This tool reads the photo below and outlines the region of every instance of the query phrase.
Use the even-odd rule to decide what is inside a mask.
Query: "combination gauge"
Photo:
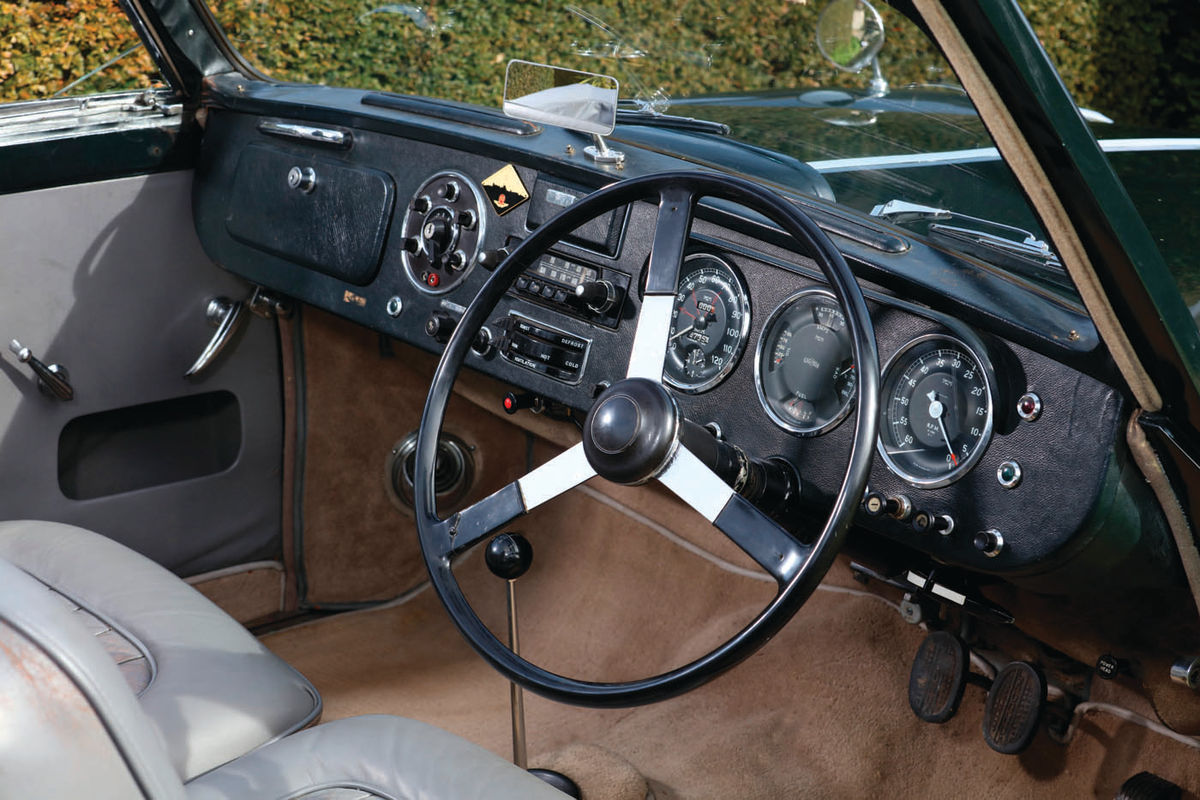
[[[712,388],[721,382],[734,368],[744,348],[750,328],[750,305],[748,295],[740,278],[730,265],[717,256],[701,253],[688,256],[683,263],[675,301],[663,377],[670,386],[688,393],[698,393]]]

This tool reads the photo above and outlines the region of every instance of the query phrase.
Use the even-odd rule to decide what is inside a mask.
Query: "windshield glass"
[[[706,2],[492,2],[488,0],[420,5],[351,0],[213,0],[214,10],[235,44],[254,65],[274,78],[423,95],[500,107],[507,61],[517,59],[612,75],[620,81],[622,110],[613,138],[619,142],[648,147],[801,192],[819,195],[935,240],[937,244],[1001,266],[1048,287],[1070,292],[1016,183],[937,48],[904,16],[879,2],[877,12],[861,0],[764,0],[716,5]],[[676,124],[679,116],[724,124],[729,132]],[[906,202],[907,214],[889,215],[880,210],[891,201]]]

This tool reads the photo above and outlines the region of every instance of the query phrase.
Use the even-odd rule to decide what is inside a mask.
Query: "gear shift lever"
[[[493,538],[485,550],[485,561],[491,573],[507,581],[507,607],[509,646],[514,653],[519,655],[519,644],[515,586],[516,580],[526,573],[532,562],[532,546],[525,537],[518,533],[503,533]],[[513,681],[510,686],[513,746],[513,761],[516,766],[527,770],[527,748],[522,687]],[[556,771],[541,769],[529,769],[528,771],[568,795],[577,799],[581,797],[580,789],[570,778]]]

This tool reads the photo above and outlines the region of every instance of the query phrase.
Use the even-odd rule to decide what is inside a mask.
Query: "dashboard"
[[[946,254],[888,233],[854,229],[833,220],[835,239],[858,274],[872,315],[882,368],[880,441],[856,525],[945,564],[1010,576],[1044,574],[1088,552],[1089,568],[1113,566],[1133,545],[1106,545],[1112,507],[1135,505],[1121,443],[1126,400],[1087,364],[1095,333],[1083,313],[1004,282],[988,270],[949,272]],[[276,101],[210,112],[194,194],[196,225],[203,245],[215,262],[251,281],[432,352],[440,352],[466,307],[508,251],[561,209],[620,175],[610,169],[546,155],[570,151],[555,134],[439,136],[422,121],[386,126],[345,115],[337,125],[295,103]],[[758,459],[785,459],[802,478],[804,504],[814,516],[783,521],[798,535],[811,534],[840,485],[852,437],[856,375],[842,312],[812,259],[753,213],[714,202],[698,208],[678,283],[664,377],[685,416]],[[514,387],[509,403],[545,402],[584,412],[597,394],[625,373],[656,214],[649,204],[635,204],[590,221],[527,266],[476,337],[466,365]],[[647,155],[646,170],[681,166]]]

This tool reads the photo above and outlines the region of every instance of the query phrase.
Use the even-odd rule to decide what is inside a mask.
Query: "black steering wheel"
[[[864,298],[844,258],[822,230],[797,207],[750,181],[722,175],[693,172],[671,172],[620,181],[580,199],[525,239],[488,279],[455,328],[434,375],[419,429],[414,476],[415,511],[422,552],[436,593],[469,643],[502,674],[532,691],[557,701],[593,707],[631,706],[663,700],[693,689],[743,660],[768,641],[812,594],[837,554],[866,485],[877,431],[879,370],[873,330]],[[727,485],[680,441],[681,414],[662,378],[679,272],[696,203],[702,197],[723,198],[762,213],[812,253],[844,309],[857,373],[857,409],[854,439],[842,484],[820,534],[809,544],[801,543]],[[515,654],[485,626],[468,603],[451,569],[451,560],[512,520],[596,475],[627,485],[657,479],[724,533],[776,580],[779,589],[771,602],[737,634],[701,658],[652,678],[613,683],[582,681],[546,671]],[[518,480],[443,521],[436,513],[433,477],[438,436],[453,384],[474,337],[520,272],[558,240],[591,219],[636,201],[655,202],[658,210],[644,295],[640,306],[626,377],[598,396],[584,423],[583,440]]]

